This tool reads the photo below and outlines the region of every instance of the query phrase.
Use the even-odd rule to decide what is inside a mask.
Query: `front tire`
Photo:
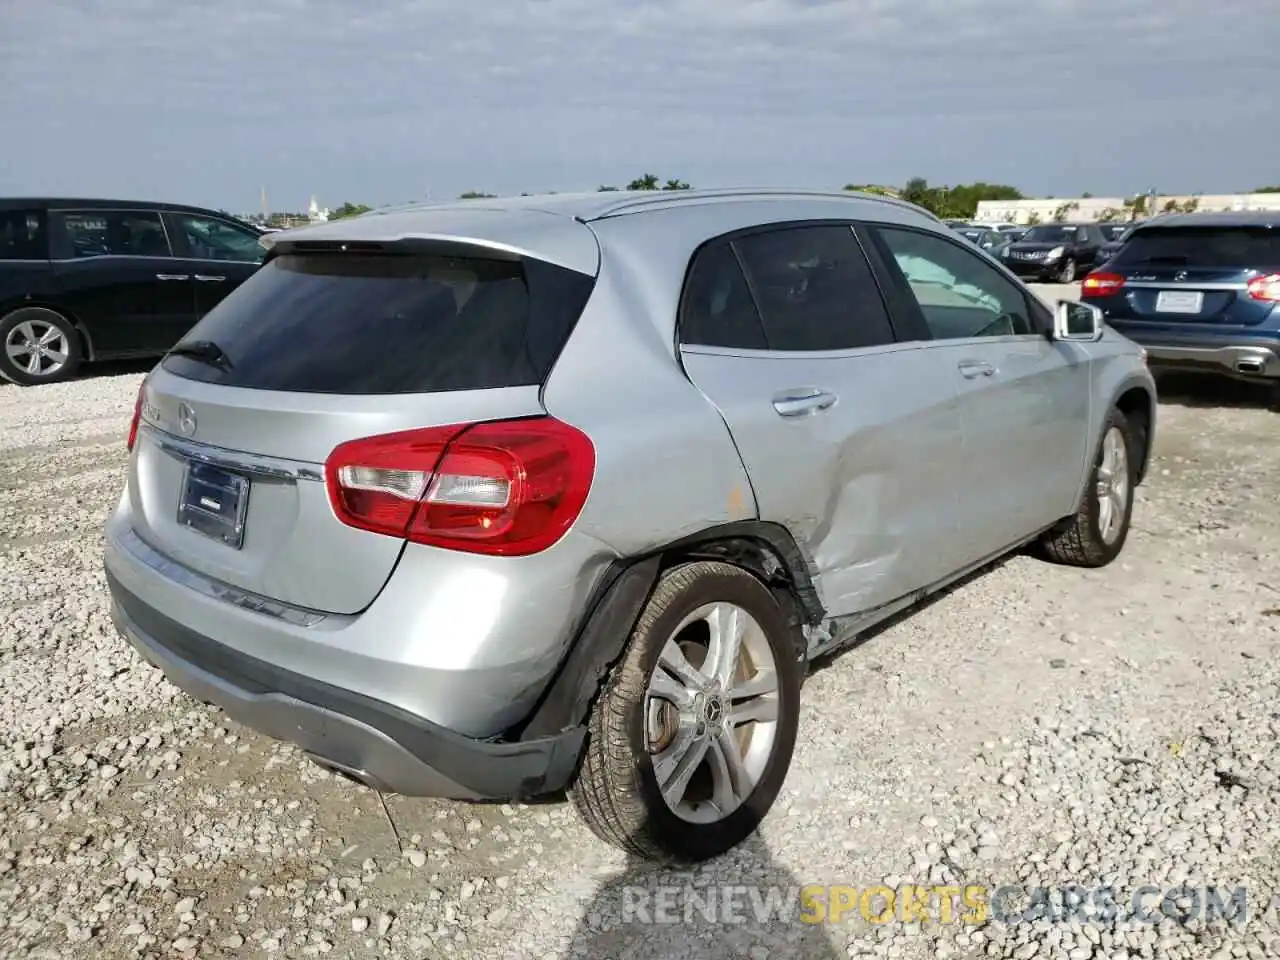
[[[54,311],[43,307],[27,307],[13,311],[0,320],[0,376],[23,387],[61,381],[73,376],[81,363],[83,352],[78,332],[66,318]]]
[[[1057,282],[1066,284],[1074,282],[1076,274],[1076,264],[1074,259],[1068,258],[1063,264],[1059,271],[1057,278]]]
[[[1113,561],[1122,550],[1129,532],[1141,440],[1133,425],[1119,409],[1113,407],[1107,417],[1086,488],[1077,513],[1046,534],[1040,545],[1047,558],[1055,562],[1082,567],[1102,567]]]
[[[788,772],[798,726],[803,649],[774,595],[753,575],[740,568],[717,562],[693,562],[663,573],[590,717],[585,757],[569,795],[584,822],[603,840],[644,859],[672,864],[692,864],[721,855],[750,836],[773,805]]]

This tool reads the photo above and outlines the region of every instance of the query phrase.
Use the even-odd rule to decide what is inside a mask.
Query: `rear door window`
[[[1280,231],[1264,227],[1164,227],[1140,229],[1133,233],[1112,262],[1114,266],[1131,267],[1163,264],[1226,268],[1269,268],[1280,266]]]
[[[147,211],[90,210],[86,211],[60,211],[57,216],[67,247],[67,254],[74,259],[88,258],[100,256],[171,257],[172,253],[159,213]]]
[[[895,333],[875,277],[850,226],[836,224],[780,228],[742,236],[734,241],[747,275],[762,320],[769,349],[783,351],[821,351],[866,348],[895,342]]]
[[[227,359],[225,363],[210,363],[192,357],[166,356],[164,369],[191,379],[253,389],[340,394],[400,394],[500,388],[542,384],[556,360],[594,285],[591,277],[536,260],[517,262],[458,257],[376,254],[310,253],[276,255],[216,307],[184,338],[184,342],[212,341]]]
[[[49,256],[44,212],[37,209],[0,209],[0,260],[47,260]]]

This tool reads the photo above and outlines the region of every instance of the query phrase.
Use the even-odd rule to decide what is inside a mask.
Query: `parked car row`
[[[104,200],[43,198],[39,199],[0,199],[0,376],[24,386],[52,382],[73,376],[83,362],[161,355],[257,269],[266,252],[259,243],[264,231],[225,214],[193,206]]]
[[[1043,224],[1023,228],[1014,225],[953,221],[948,224],[1021,276],[1048,282],[1071,283],[1088,270],[1106,261],[1120,247],[1120,239],[1131,226],[1127,223]]]
[[[0,199],[0,377],[27,386],[70,378],[87,361],[164,355],[201,319],[258,269],[266,254],[264,237],[273,231],[203,207],[104,199]],[[1280,383],[1275,327],[1280,323],[1275,297],[1280,260],[1270,215],[1173,214],[1134,223],[1055,223],[1030,226],[950,220],[944,224],[1021,278],[1069,283],[1087,274],[1082,296],[1102,306],[1106,320],[1152,348],[1153,364],[1225,371],[1234,376]],[[1161,243],[1177,247],[1154,261],[1142,252]]]

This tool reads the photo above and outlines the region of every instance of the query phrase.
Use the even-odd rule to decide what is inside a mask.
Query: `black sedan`
[[[1046,282],[1070,283],[1097,263],[1104,237],[1099,224],[1077,224],[1055,223],[1033,226],[1018,240],[1007,247],[1001,254],[1001,259],[1009,269],[1020,276]]]

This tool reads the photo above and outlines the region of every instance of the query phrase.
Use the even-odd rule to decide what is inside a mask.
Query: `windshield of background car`
[[[1030,228],[1021,238],[1021,242],[1028,243],[1070,243],[1076,241],[1078,230],[1076,226],[1050,225],[1043,225]]]
[[[1275,269],[1280,266],[1280,230],[1267,227],[1224,227],[1209,226],[1151,228],[1135,231],[1128,239],[1114,263],[1120,267],[1152,263],[1172,263],[1208,267]]]

